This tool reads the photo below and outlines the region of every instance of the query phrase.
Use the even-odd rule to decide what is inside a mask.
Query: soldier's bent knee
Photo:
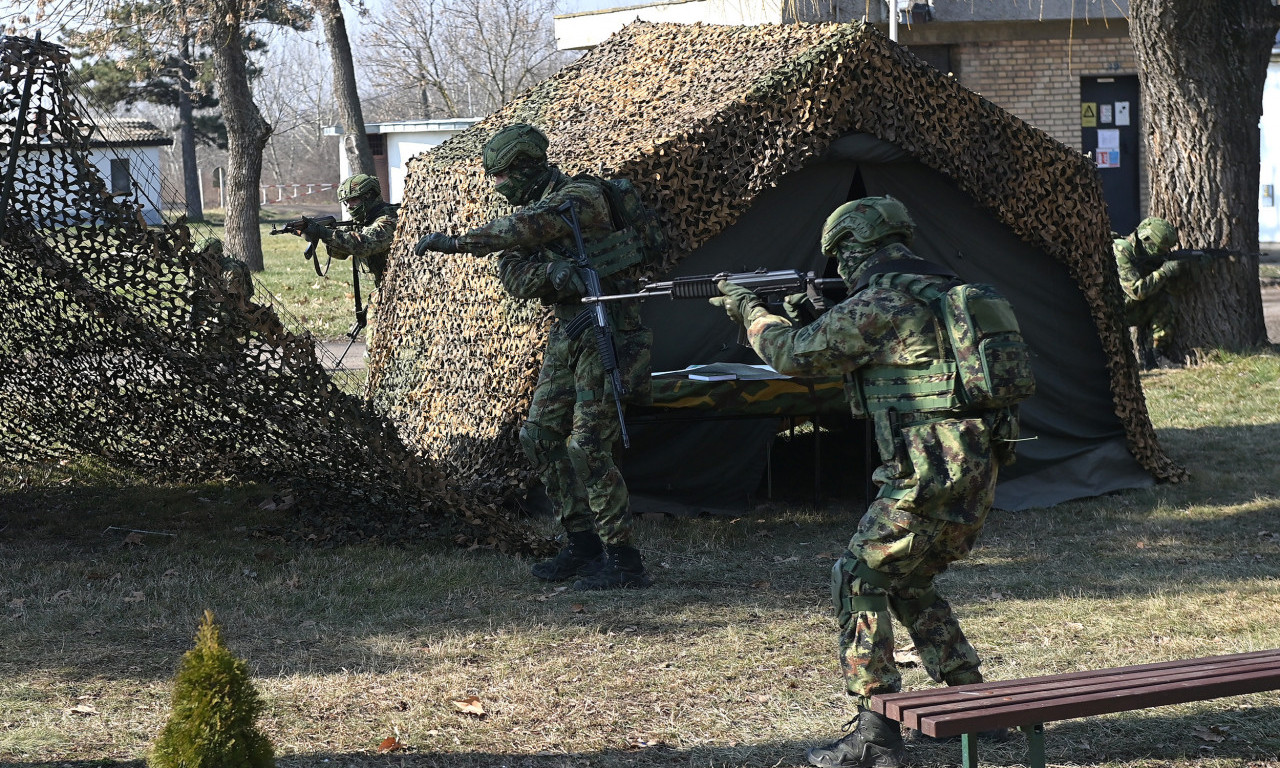
[[[521,428],[519,434],[519,441],[535,471],[540,473],[566,454],[565,437],[551,430],[526,422]]]
[[[847,551],[833,566],[831,586],[834,605],[839,625],[844,628],[858,612],[885,612],[888,608],[888,599],[884,590],[890,584],[890,577],[873,570],[863,561]]]
[[[568,457],[577,473],[587,485],[591,485],[605,476],[613,467],[611,456],[601,446],[587,442],[580,442],[576,436],[571,436],[567,443]]]

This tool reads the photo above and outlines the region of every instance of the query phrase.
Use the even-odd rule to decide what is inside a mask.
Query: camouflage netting
[[[59,46],[9,36],[0,41],[0,162],[6,163],[0,212],[0,464],[11,465],[88,454],[158,477],[193,480],[264,480],[291,489],[305,515],[300,528],[318,537],[436,535],[505,548],[523,547],[537,540],[491,507],[459,494],[435,467],[405,447],[394,426],[358,399],[340,391],[317,360],[312,336],[288,332],[272,309],[248,299],[217,257],[194,253],[186,225],[147,228],[136,201],[112,196],[90,160],[88,138],[93,132],[67,87],[68,53]]]
[[[736,221],[759,193],[816,158],[838,137],[858,131],[892,142],[949,178],[1024,240],[1064,263],[1087,301],[1107,358],[1115,409],[1137,461],[1158,479],[1178,480],[1186,473],[1162,452],[1149,419],[1136,367],[1119,311],[1121,298],[1110,253],[1110,230],[1096,174],[1088,159],[946,77],[866,25],[810,25],[734,27],[634,23],[588,55],[461,135],[411,162],[391,274],[380,306],[379,330],[369,357],[371,395],[385,407],[406,440],[460,477],[472,493],[512,493],[528,478],[516,437],[533,389],[549,315],[535,303],[508,299],[498,284],[494,259],[439,255],[417,260],[410,249],[420,235],[433,231],[460,233],[506,211],[484,181],[479,156],[486,140],[507,123],[526,120],[543,128],[551,140],[551,159],[568,173],[587,171],[632,178],[659,214],[676,249],[659,274]]]

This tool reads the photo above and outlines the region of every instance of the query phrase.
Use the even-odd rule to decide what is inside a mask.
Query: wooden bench
[[[1049,722],[1280,689],[1280,649],[1255,652],[1063,674],[872,696],[871,709],[929,736],[941,738],[962,735],[963,768],[977,768],[977,733],[1000,728],[1019,728],[1027,734],[1030,768],[1045,767],[1043,724]]]

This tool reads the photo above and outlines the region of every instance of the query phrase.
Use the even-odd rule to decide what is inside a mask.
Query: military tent
[[[501,290],[492,258],[444,255],[415,258],[410,247],[426,231],[461,232],[507,210],[486,186],[479,160],[481,147],[501,126],[519,121],[537,124],[551,138],[551,160],[568,172],[588,171],[633,179],[659,214],[675,248],[667,263],[653,267],[654,278],[762,267],[825,270],[816,245],[822,221],[840,202],[867,194],[891,194],[905,202],[919,226],[915,250],[969,280],[995,283],[1011,298],[1035,353],[1038,394],[1024,405],[1019,463],[1002,480],[997,504],[1013,510],[1179,478],[1185,473],[1161,451],[1148,416],[1135,364],[1119,314],[1120,295],[1109,253],[1109,227],[1095,170],[1088,159],[958,84],[867,26],[833,24],[736,27],[636,23],[476,126],[411,163],[398,239],[370,353],[370,395],[400,427],[405,439],[451,471],[473,492],[500,497],[520,492],[530,477],[515,437],[532,392],[549,314],[535,303],[511,300]],[[693,430],[663,425],[647,451],[621,457],[634,489],[661,488],[664,474],[713,489],[750,487],[777,422],[709,422]],[[655,371],[743,358],[729,323],[702,302],[650,301],[644,312],[655,333]]]

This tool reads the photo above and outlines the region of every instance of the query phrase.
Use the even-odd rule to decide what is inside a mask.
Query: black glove
[[[459,252],[458,238],[441,233],[430,233],[419,239],[414,249],[414,254],[420,257],[429,251],[453,254]]]
[[[576,266],[566,261],[553,261],[547,265],[547,277],[557,292],[562,294],[569,292],[579,296],[585,295],[587,291],[586,285]]]
[[[752,312],[757,308],[764,308],[764,301],[748,289],[725,280],[717,283],[717,287],[724,296],[710,298],[709,303],[723,308],[730,319],[739,324],[745,324],[752,319]]]
[[[309,219],[304,226],[301,234],[306,240],[325,239],[332,235],[333,230],[329,227]]]

